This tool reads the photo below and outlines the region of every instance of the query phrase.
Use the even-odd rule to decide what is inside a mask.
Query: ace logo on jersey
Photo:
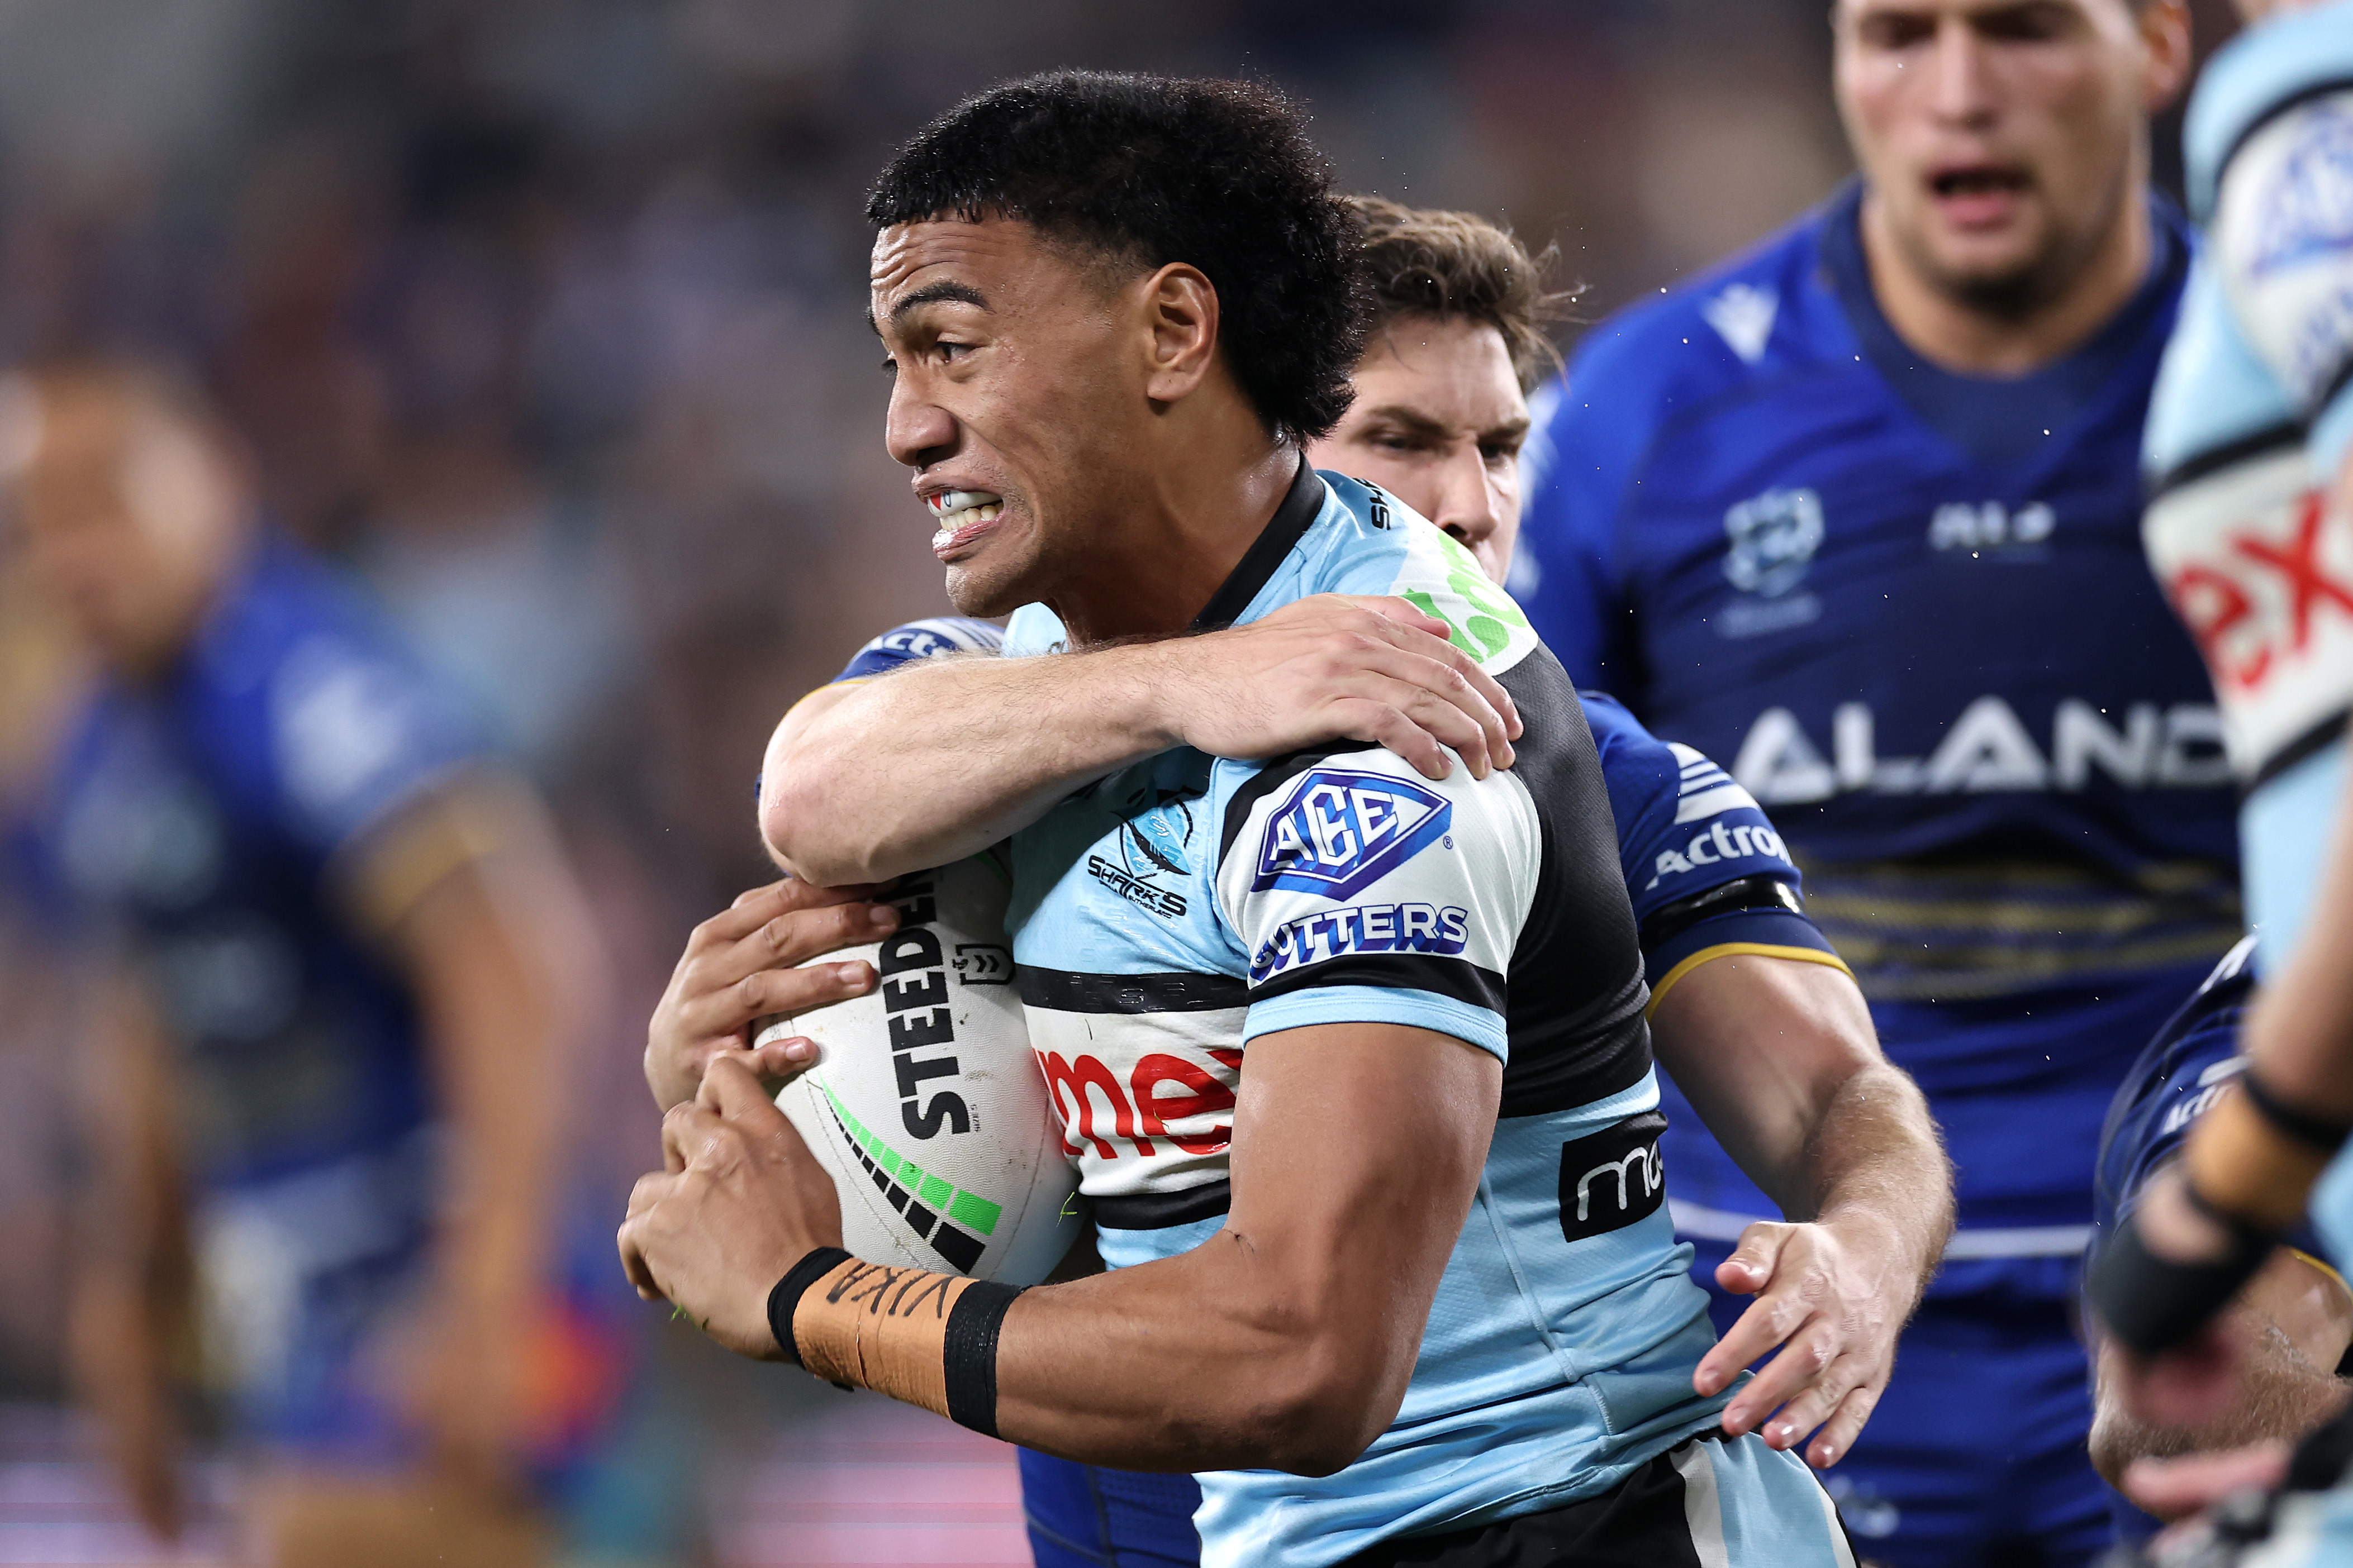
[[[1334,900],[1345,899],[1381,879],[1442,836],[1451,824],[1451,804],[1445,797],[1408,780],[1364,772],[1320,768],[1310,771],[1295,783],[1264,829],[1253,889],[1261,891],[1277,889],[1316,893]]]

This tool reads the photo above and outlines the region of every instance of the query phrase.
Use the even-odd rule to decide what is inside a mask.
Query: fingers
[[[1832,1416],[1808,1448],[1807,1461],[1818,1469],[1828,1469],[1850,1452],[1881,1396],[1882,1388],[1867,1382],[1850,1390]]]
[[[1750,1307],[1717,1350],[1732,1347],[1733,1371],[1715,1379],[1718,1389],[1729,1384],[1738,1369],[1777,1343],[1782,1348],[1736,1394],[1725,1412],[1725,1430],[1735,1433],[1758,1427],[1769,1413],[1810,1385],[1827,1370],[1841,1350],[1834,1323],[1785,1300],[1769,1298]],[[1760,1337],[1766,1342],[1757,1349],[1744,1352],[1737,1346],[1754,1344]],[[1801,1310],[1806,1314],[1792,1324],[1788,1320]]]
[[[1359,601],[1405,631],[1420,635],[1398,639],[1409,650],[1449,665],[1502,721],[1502,735],[1506,741],[1518,739],[1525,731],[1513,699],[1494,678],[1452,642],[1453,628],[1443,620],[1427,614],[1402,598],[1386,597]]]
[[[642,1299],[658,1300],[663,1295],[645,1258],[639,1237],[644,1215],[670,1190],[673,1180],[667,1175],[650,1174],[640,1178],[632,1190],[625,1220],[617,1232],[617,1244],[625,1273]]]
[[[1783,1246],[1792,1227],[1768,1221],[1752,1224],[1744,1230],[1737,1247],[1716,1269],[1716,1282],[1725,1291],[1737,1294],[1753,1294],[1764,1289],[1771,1279]]]
[[[730,907],[701,923],[695,930],[695,939],[717,942],[735,942],[769,921],[796,911],[867,900],[879,889],[874,883],[826,889],[788,877],[740,893]]]
[[[1789,1339],[1815,1314],[1816,1307],[1792,1289],[1768,1291],[1746,1310],[1722,1340],[1704,1357],[1694,1373],[1694,1390],[1705,1394],[1728,1386],[1739,1371]]]
[[[770,1041],[754,1050],[749,1066],[762,1081],[764,1091],[774,1090],[792,1081],[818,1062],[820,1054],[815,1042],[803,1036]]]
[[[731,1053],[714,1058],[706,1069],[695,1104],[706,1113],[727,1121],[784,1120],[745,1057]]]

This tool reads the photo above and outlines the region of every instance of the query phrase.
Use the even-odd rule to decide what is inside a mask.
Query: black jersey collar
[[[1232,625],[1248,607],[1322,510],[1325,488],[1302,453],[1294,482],[1268,523],[1233,571],[1195,618],[1189,630],[1196,633],[1223,629]]]

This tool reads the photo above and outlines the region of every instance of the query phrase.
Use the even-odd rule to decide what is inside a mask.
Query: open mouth
[[[1995,220],[2008,216],[2016,199],[2027,192],[2031,183],[2026,171],[2014,165],[1978,163],[1947,166],[1934,173],[1927,182],[1933,196],[1948,216],[1962,223]]]
[[[984,529],[1001,516],[1005,506],[1001,497],[985,490],[952,489],[924,498],[938,527],[932,544],[935,552],[947,549]]]

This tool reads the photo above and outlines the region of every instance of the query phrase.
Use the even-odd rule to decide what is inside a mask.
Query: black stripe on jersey
[[[2247,786],[2250,791],[2261,787],[2303,761],[2346,736],[2348,719],[2353,719],[2353,708],[2340,708],[2282,748],[2263,763]]]
[[[1222,1178],[1213,1183],[1176,1192],[1097,1197],[1089,1201],[1096,1224],[1123,1231],[1167,1228],[1224,1215],[1230,1210],[1230,1181]]]
[[[1247,1007],[1250,998],[1246,983],[1239,977],[1188,972],[1130,974],[1081,973],[1017,965],[1016,984],[1023,1004],[1069,1013],[1132,1015],[1217,1011]]]
[[[2314,99],[2342,91],[2353,90],[2353,79],[2339,77],[2308,85],[2269,107],[2257,118],[2240,132],[2216,165],[2217,196],[2219,201],[2220,185],[2231,164],[2248,142],[2271,122]]]
[[[1302,453],[1294,481],[1269,522],[1233,571],[1195,618],[1190,628],[1195,633],[1229,627],[1249,606],[1321,511],[1327,490]]]
[[[1746,910],[1778,910],[1804,917],[1802,898],[1787,882],[1770,874],[1761,873],[1736,879],[1655,910],[1638,930],[1643,950],[1651,952],[1698,923],[1716,916]]]
[[[2304,438],[2304,426],[2299,423],[2284,422],[2268,426],[2193,456],[2157,478],[2150,486],[2147,499],[2152,503],[2174,491],[2242,462],[2268,454],[2274,450],[2300,445]]]
[[[1507,1009],[1504,976],[1466,959],[1447,959],[1430,952],[1351,952],[1347,957],[1325,960],[1249,988],[1251,1003],[1329,985],[1378,985],[1383,990],[1421,990],[1499,1013]]]
[[[1293,992],[1328,986],[1353,985],[1427,991],[1500,1014],[1508,1013],[1505,977],[1460,958],[1407,952],[1352,954],[1310,964],[1253,987],[1250,994],[1253,1004]]]
[[[1509,1058],[1504,1069],[1501,1116],[1537,1115],[1597,1100],[1639,1083],[1652,1066],[1641,952],[1599,759],[1572,684],[1552,652],[1541,646],[1499,678],[1525,722],[1512,774],[1528,789],[1537,810],[1543,850],[1536,889],[1507,974]]]

